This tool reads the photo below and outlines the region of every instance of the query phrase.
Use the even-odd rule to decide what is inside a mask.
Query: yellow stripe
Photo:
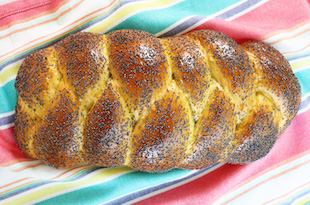
[[[97,33],[101,33],[104,29],[106,29],[117,22],[119,20],[125,17],[129,14],[131,14],[135,12],[136,11],[148,8],[156,9],[156,7],[164,6],[176,1],[177,0],[157,0],[159,1],[144,2],[144,1],[138,4],[134,4],[126,7],[122,9],[114,14],[107,20],[102,22],[98,25],[94,27],[89,30],[91,32]]]
[[[15,75],[17,75],[17,73],[21,64],[17,64],[19,65],[16,65],[10,68],[3,72],[0,76],[0,84],[4,82],[9,78]]]
[[[306,59],[302,61],[298,61],[290,64],[293,70],[295,70],[301,67],[309,65],[310,61],[310,59]]]
[[[112,25],[116,22],[130,14],[136,11],[145,9],[150,8],[156,9],[156,7],[160,7],[163,6],[168,5],[176,1],[177,0],[165,0],[167,1],[161,0],[156,0],[158,1],[146,2],[143,1],[138,4],[134,4],[124,8],[118,11],[110,17],[98,25],[94,27],[89,30],[90,32],[99,33],[104,29]],[[3,83],[7,79],[14,75],[17,75],[18,70],[20,66],[20,64],[15,66],[14,66],[6,71],[2,74],[0,76],[0,83]],[[25,51],[22,51],[15,55],[19,55]],[[44,43],[39,44],[40,45]]]
[[[134,170],[128,167],[123,167],[121,168],[115,168],[105,169],[99,173],[89,178],[80,181],[66,182],[41,189],[38,191],[29,194],[3,204],[7,205],[11,205],[29,203],[32,201],[42,198],[44,196],[50,195],[67,189],[73,188],[80,187],[84,185],[90,185],[94,183],[98,183],[112,176],[123,172],[125,173],[129,171],[133,171]]]
[[[305,196],[300,199],[295,203],[292,204],[299,205],[304,205],[310,202],[310,195],[307,195]]]
[[[134,4],[124,8],[114,14],[109,18],[105,21],[104,21],[90,30],[92,32],[98,33],[105,28],[106,28],[127,15],[135,11],[148,8],[152,8],[167,5],[177,0],[168,0],[166,1],[160,0],[156,1],[150,2],[142,2],[138,4]],[[4,82],[9,78],[17,74],[20,64],[15,66],[14,66],[6,71],[0,75],[0,83]],[[15,55],[17,55],[24,52],[25,51],[22,51]],[[39,44],[40,45],[43,43]]]

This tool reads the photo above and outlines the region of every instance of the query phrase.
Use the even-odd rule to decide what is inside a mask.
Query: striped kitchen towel
[[[305,204],[310,203],[310,2],[306,0],[149,0],[107,0],[103,1],[91,0],[1,0],[0,5],[0,204]],[[98,33],[104,33],[125,28],[145,30],[159,37],[183,34],[193,30],[204,29],[212,29],[223,32],[239,42],[251,39],[264,41],[279,50],[289,62],[301,85],[302,91],[302,100],[299,112],[290,126],[278,139],[274,147],[266,157],[246,165],[232,165],[219,163],[201,170],[173,170],[167,173],[155,174],[139,172],[128,167],[104,168],[85,166],[69,169],[56,169],[45,165],[40,161],[26,158],[16,146],[13,133],[15,108],[17,94],[14,85],[16,75],[23,59],[31,52],[51,45],[68,35],[80,31],[88,31]]]

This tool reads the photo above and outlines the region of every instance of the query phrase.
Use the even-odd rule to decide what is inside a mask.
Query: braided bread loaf
[[[163,172],[174,168],[191,169],[200,169],[217,162],[240,164],[251,162],[265,156],[271,149],[277,138],[288,126],[298,111],[301,95],[300,86],[287,61],[277,50],[261,42],[249,41],[240,45],[222,33],[210,30],[194,31],[185,35],[165,38],[157,38],[146,32],[135,30],[118,30],[105,35],[82,32],[67,37],[54,45],[31,54],[24,61],[17,75],[15,86],[18,92],[18,101],[16,107],[15,136],[17,144],[26,155],[56,167],[67,168],[85,164],[110,167],[125,165],[147,172]]]

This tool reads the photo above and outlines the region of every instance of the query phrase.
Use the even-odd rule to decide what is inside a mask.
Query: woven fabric
[[[89,0],[23,0],[15,1],[7,0],[0,3],[0,200],[0,204],[160,204],[306,204],[310,202],[310,3],[306,0],[146,0],[107,0],[103,1]],[[45,165],[40,161],[27,158],[20,151],[15,144],[13,128],[17,95],[14,85],[17,72],[25,56],[34,51],[51,45],[68,35],[80,31],[103,33],[125,28],[145,30],[159,37],[178,35],[194,30],[211,29],[223,32],[238,42],[253,39],[263,41],[279,50],[289,62],[301,85],[302,95],[300,110],[290,126],[278,139],[272,150],[266,157],[246,165],[232,165],[220,163],[201,170],[173,170],[166,173],[154,174],[139,172],[128,167],[106,168],[83,166],[71,169],[57,169]]]

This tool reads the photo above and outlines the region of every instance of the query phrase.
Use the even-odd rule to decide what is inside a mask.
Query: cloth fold
[[[18,0],[0,4],[0,173],[0,204],[124,204],[274,204],[310,204],[310,60],[310,2],[306,0],[217,0],[154,0],[150,1],[136,0],[110,0],[104,1],[86,0]],[[299,112],[289,127],[278,139],[272,150],[266,157],[246,165],[233,165],[218,163],[201,170],[173,170],[166,173],[154,174],[139,172],[128,167],[106,168],[83,166],[71,169],[57,169],[44,165],[41,161],[26,158],[16,146],[13,132],[15,109],[17,94],[14,86],[16,75],[23,59],[33,51],[49,46],[70,34],[80,31],[103,33],[125,28],[145,30],[159,37],[183,34],[193,30],[204,29],[213,29],[224,33],[238,42],[249,40],[260,40],[278,49],[289,62],[302,87],[302,100]]]

